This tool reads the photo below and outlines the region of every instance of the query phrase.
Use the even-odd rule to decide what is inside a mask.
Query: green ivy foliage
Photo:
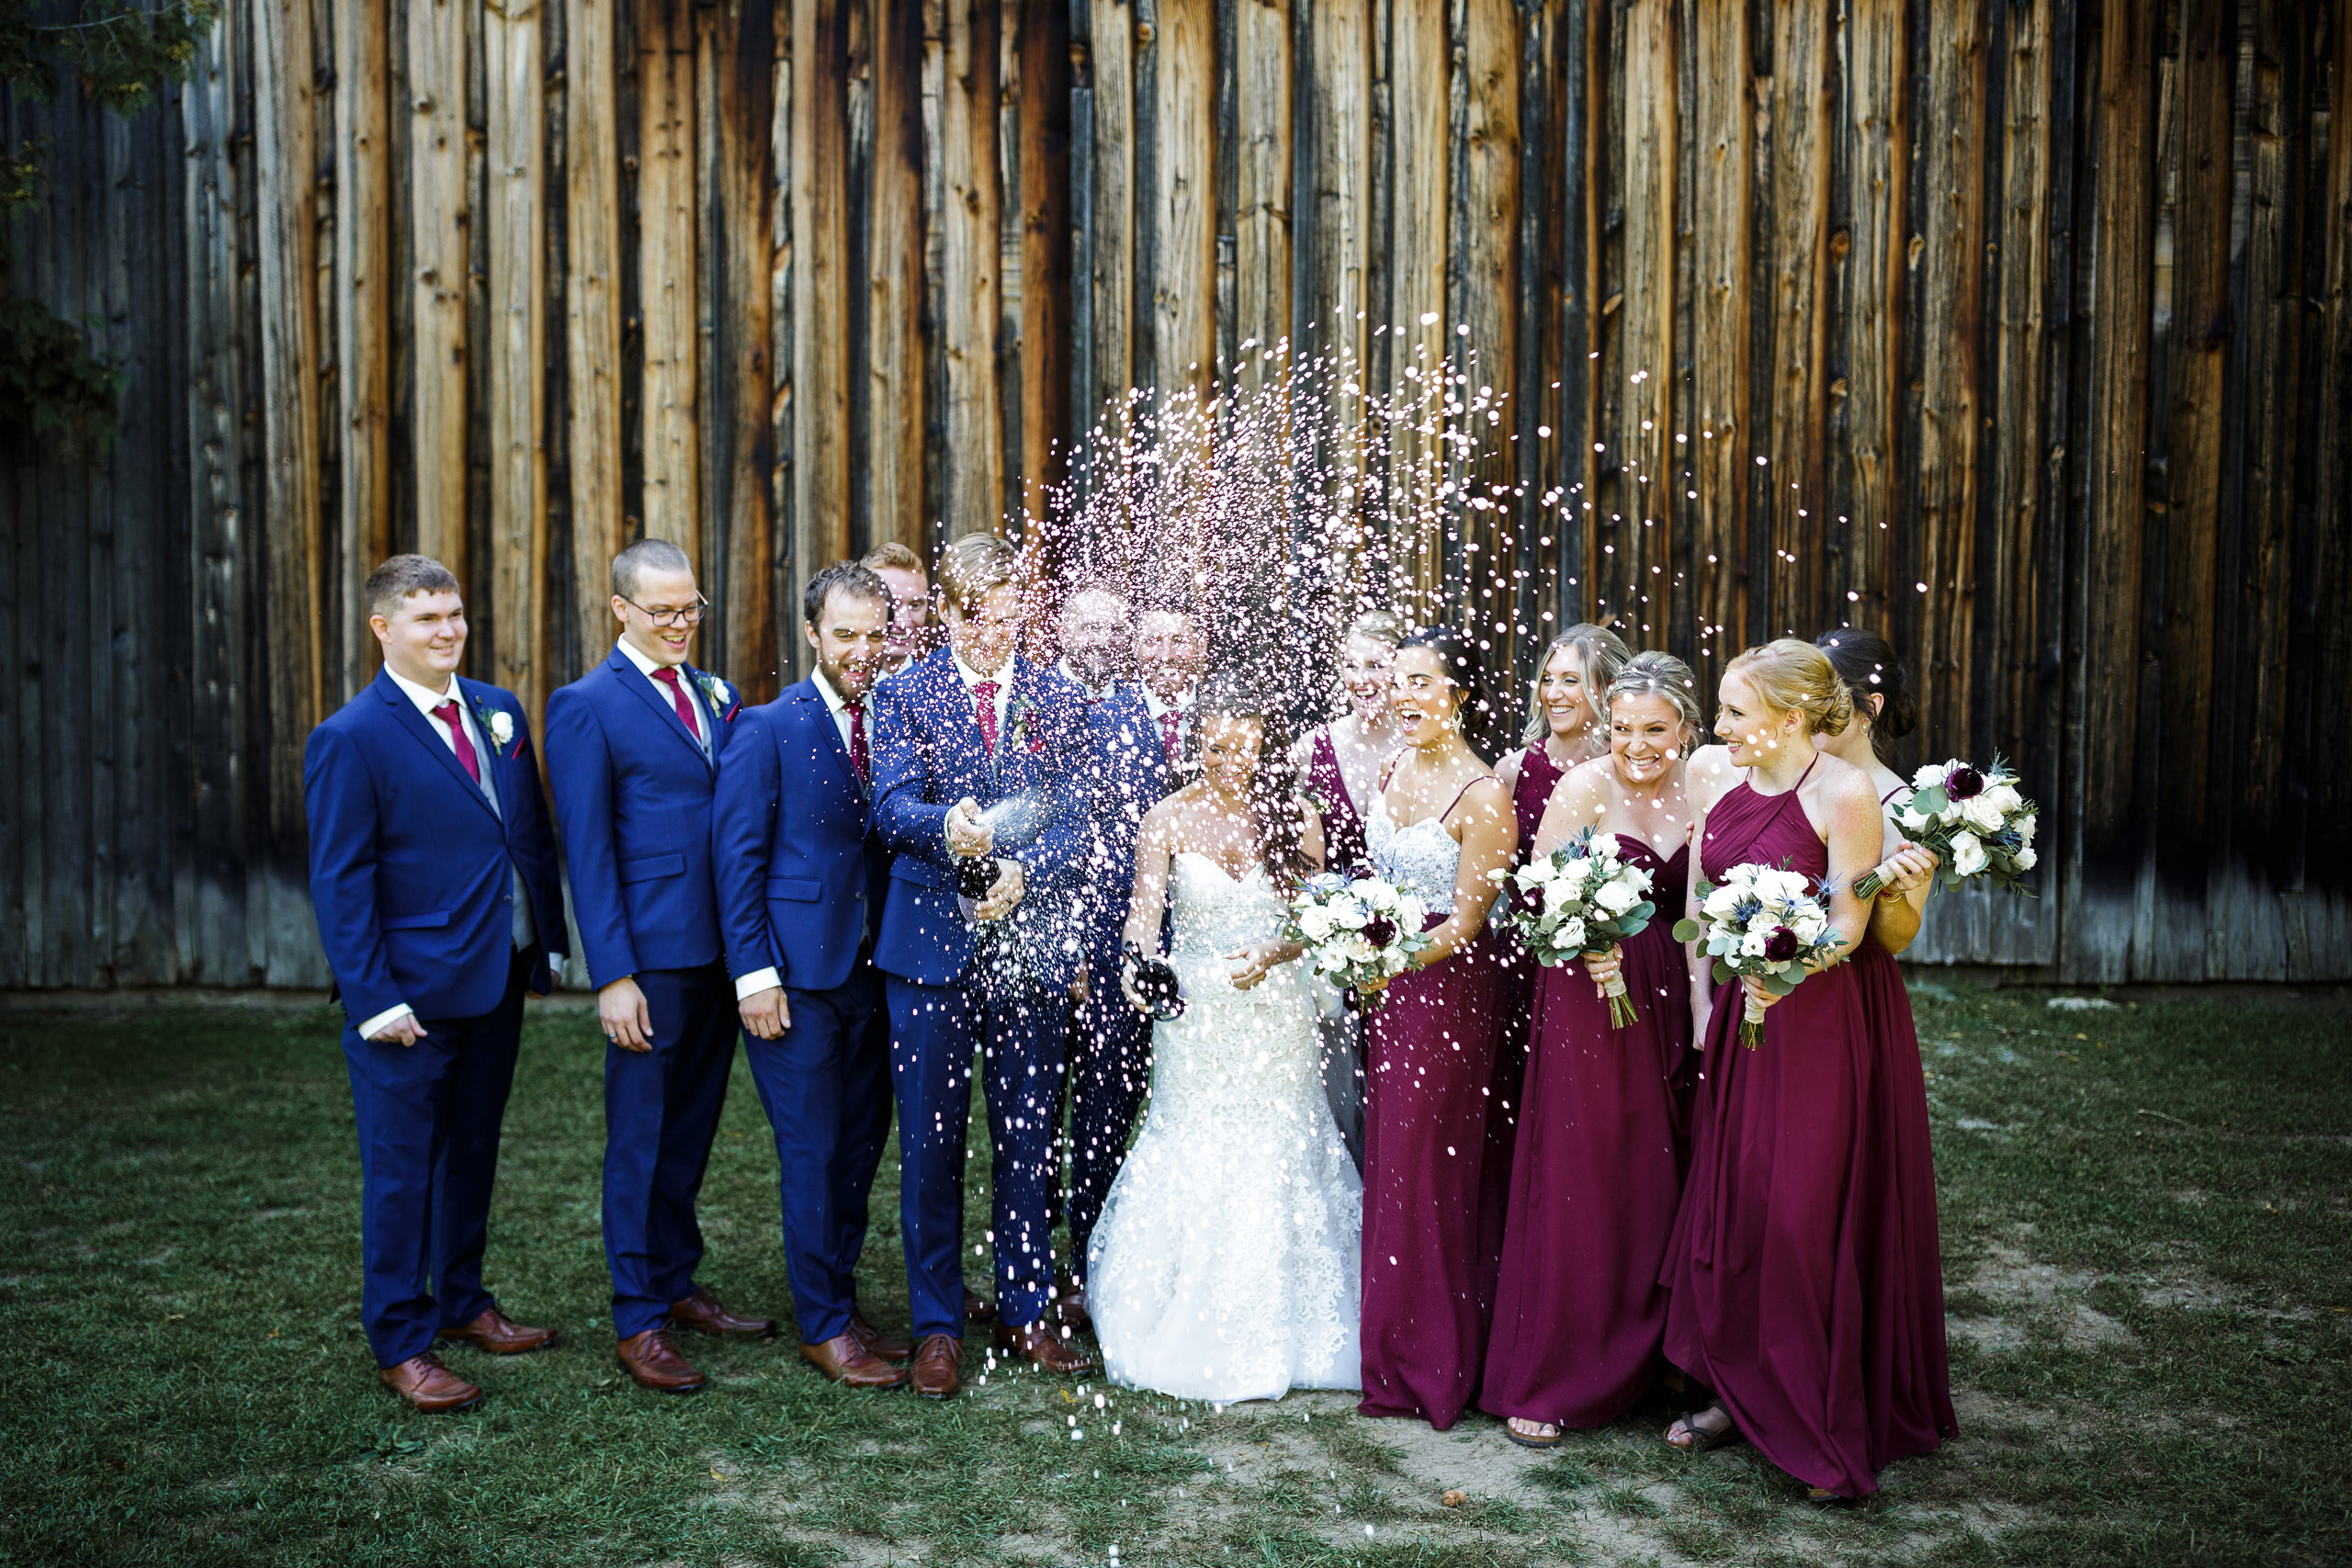
[[[220,0],[170,0],[151,9],[124,5],[122,0],[72,0],[71,5],[0,0],[0,76],[18,98],[44,104],[53,101],[69,74],[86,99],[126,117],[151,105],[159,84],[187,79],[203,37],[220,17]],[[99,321],[70,321],[42,301],[16,293],[14,246],[0,241],[0,430],[13,431],[27,447],[103,453],[117,434],[119,400],[126,379],[118,363],[92,345]],[[42,209],[47,144],[37,140],[0,146],[0,227]]]

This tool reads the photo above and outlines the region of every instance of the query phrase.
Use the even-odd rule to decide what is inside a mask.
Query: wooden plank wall
[[[0,642],[10,662],[0,765],[20,782],[0,831],[0,987],[322,981],[301,882],[300,747],[311,723],[372,676],[357,584],[389,550],[424,548],[461,572],[476,623],[470,669],[543,702],[607,647],[606,564],[621,543],[651,534],[686,546],[715,606],[700,654],[761,697],[800,671],[797,590],[812,569],[888,538],[925,550],[970,527],[1026,531],[1098,420],[1115,434],[1136,385],[1188,397],[1273,370],[1268,349],[1348,355],[1322,494],[1398,493],[1441,524],[1400,558],[1417,604],[1490,642],[1498,729],[1550,634],[1593,616],[1715,671],[1741,645],[1851,621],[1894,636],[1927,700],[1913,756],[2004,753],[2046,807],[2042,898],[1942,900],[1917,953],[2084,981],[2352,978],[2352,618],[2342,615],[2352,515],[2352,32],[2344,6],[2265,0],[262,0],[230,10],[188,83],[134,120],[0,100],[0,135],[50,139],[52,199],[15,231],[17,283],[100,329],[129,374],[121,442],[102,464],[15,450],[0,484]],[[1487,458],[1464,470],[1420,428],[1365,429],[1360,387],[1408,386],[1449,354],[1496,411]]]

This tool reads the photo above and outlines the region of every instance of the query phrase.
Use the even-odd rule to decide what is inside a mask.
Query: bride
[[[1291,1387],[1357,1389],[1363,1186],[1332,1120],[1319,1079],[1317,1010],[1294,945],[1281,942],[1285,891],[1321,865],[1321,824],[1301,797],[1264,704],[1222,675],[1205,683],[1194,707],[1200,777],[1148,811],[1141,825],[1127,939],[1148,954],[1158,952],[1163,899],[1172,891],[1171,963],[1188,1002],[1182,1015],[1155,1025],[1151,1095],[1146,1125],[1110,1190],[1089,1255],[1090,1305],[1107,1374],[1121,1383],[1217,1403],[1280,1397]],[[1130,1001],[1142,1008],[1132,960],[1121,983]]]

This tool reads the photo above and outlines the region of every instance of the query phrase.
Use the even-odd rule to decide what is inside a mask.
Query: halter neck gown
[[[1664,861],[1644,841],[1621,834],[1616,839],[1625,859],[1650,871],[1657,916],[1623,947],[1623,971],[1639,1018],[1620,1031],[1580,961],[1540,970],[1494,1322],[1480,1405],[1491,1414],[1577,1427],[1606,1425],[1640,1398],[1657,1373],[1668,1300],[1658,1281],[1682,1189],[1691,1022],[1685,952],[1670,931],[1683,907],[1689,852],[1687,843]]]
[[[1668,1359],[1713,1389],[1742,1433],[1769,1461],[1803,1482],[1850,1498],[1877,1489],[1870,1422],[1871,1314],[1866,1275],[1875,1246],[1876,1196],[1886,1179],[1884,1153],[1869,1129],[1880,1095],[1880,1049],[1867,1022],[1856,965],[1846,961],[1809,976],[1767,1011],[1762,1044],[1751,1051],[1737,1041],[1745,1006],[1736,979],[1716,987],[1701,1069],[1690,1171],[1660,1279],[1670,1293],[1663,1347]],[[1768,797],[1740,782],[1709,810],[1699,867],[1713,881],[1740,863],[1787,865],[1820,884],[1827,870],[1827,849],[1806,818],[1796,788]]]
[[[1322,828],[1325,848],[1324,865],[1345,874],[1366,863],[1365,821],[1348,788],[1328,723],[1314,731],[1306,782],[1309,791],[1322,805]]]
[[[1492,938],[1484,931],[1453,956],[1397,976],[1368,1012],[1362,1335],[1363,1416],[1420,1416],[1440,1431],[1453,1427],[1477,1393],[1490,1308],[1482,1288],[1492,1277],[1478,1262],[1480,1192],[1496,1033],[1498,964]],[[1414,886],[1431,909],[1428,928],[1442,923],[1452,911],[1461,849],[1437,816],[1397,829],[1376,797],[1367,822],[1368,852],[1384,877]]]

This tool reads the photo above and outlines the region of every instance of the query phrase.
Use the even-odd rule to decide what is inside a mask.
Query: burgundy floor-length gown
[[[1683,844],[1662,864],[1650,845],[1621,833],[1617,841],[1625,859],[1650,871],[1656,916],[1623,947],[1622,967],[1637,1019],[1619,1031],[1581,961],[1541,969],[1495,1315],[1480,1406],[1490,1413],[1573,1427],[1603,1426],[1641,1398],[1658,1371],[1668,1299],[1658,1280],[1682,1190],[1691,1028],[1687,961],[1670,931],[1683,906],[1689,852]]]
[[[1661,1279],[1670,1292],[1664,1347],[1668,1359],[1713,1389],[1743,1434],[1769,1461],[1803,1482],[1850,1498],[1877,1489],[1871,1435],[1872,1272],[1880,1266],[1879,1199],[1894,1182],[1887,1142],[1873,1125],[1884,1103],[1881,1045],[1870,1028],[1857,964],[1845,961],[1809,976],[1767,1012],[1762,1043],[1751,1051],[1737,1041],[1745,1003],[1736,980],[1716,987],[1694,1111],[1692,1158]],[[1699,867],[1713,881],[1741,863],[1788,866],[1819,882],[1827,873],[1826,847],[1807,820],[1796,789],[1766,797],[1741,782],[1710,809]]]
[[[1320,804],[1325,866],[1333,871],[1349,874],[1366,862],[1364,822],[1348,788],[1328,724],[1314,731],[1306,782],[1309,794]]]
[[[1485,932],[1450,958],[1396,977],[1366,1014],[1368,1096],[1366,1111],[1362,1304],[1363,1397],[1358,1410],[1367,1416],[1420,1416],[1440,1431],[1453,1427],[1477,1393],[1488,1323],[1487,1304],[1481,1297],[1477,1250],[1479,1196],[1498,1010],[1498,961],[1492,935]],[[1375,803],[1368,840],[1375,865],[1390,879],[1415,883],[1432,906],[1449,907],[1460,851],[1437,818],[1396,830]]]
[[[1931,1450],[1957,1432],[1950,1389],[1937,1202],[1924,1074],[1906,987],[1895,959],[1873,938],[1866,938],[1853,959],[1865,1022],[1878,1053],[1874,1097],[1865,1117],[1865,1131],[1881,1147],[1875,1165],[1884,1180],[1867,1194],[1874,1202],[1864,1234],[1872,1243],[1863,1258],[1866,1313],[1864,1353],[1870,1458],[1874,1471],[1899,1458]]]
[[[1498,1012],[1500,1019],[1488,1095],[1485,1155],[1481,1177],[1478,1253],[1480,1298],[1492,1309],[1503,1244],[1508,1206],[1512,1195],[1512,1173],[1540,967],[1510,933],[1498,931],[1494,938],[1502,966],[1498,978]],[[1540,743],[1525,750],[1512,795],[1518,834],[1514,867],[1527,863],[1550,795],[1565,774]]]

